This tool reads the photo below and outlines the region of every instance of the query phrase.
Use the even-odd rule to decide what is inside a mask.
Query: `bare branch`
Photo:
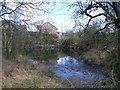
[[[87,24],[86,25],[85,30],[89,25],[90,21],[95,18],[100,16],[104,16],[102,15],[106,16],[106,14],[105,13],[101,13],[97,15],[93,16],[92,16],[87,13],[90,17],[90,18]]]
[[[93,18],[90,18],[85,28],[84,27],[85,31],[89,25],[89,24],[92,19]]]
[[[112,7],[114,6],[109,2],[105,2],[107,3]]]
[[[110,16],[110,18],[116,21],[117,21],[116,17],[109,12],[106,8],[107,7],[103,6],[104,5],[99,2],[96,2],[97,4],[101,6],[101,7],[105,12],[106,14]]]
[[[0,16],[0,17],[5,15],[6,14],[10,14],[14,12],[24,4],[21,4],[18,6],[13,10],[9,12],[2,13]]]
[[[101,31],[105,29],[110,25],[114,23],[115,22],[113,22],[105,24],[105,26],[94,33],[96,34]]]

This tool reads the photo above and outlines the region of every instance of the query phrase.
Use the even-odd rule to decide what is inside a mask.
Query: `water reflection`
[[[101,72],[97,70],[93,67],[89,65],[88,65],[81,61],[81,62],[77,60],[76,59],[69,56],[64,56],[66,57],[60,57],[57,61],[55,65],[51,66],[51,70],[59,77],[64,80],[67,79],[72,80],[70,81],[78,84],[79,82],[84,84],[88,83],[86,84],[91,84],[91,81],[95,80],[97,81],[98,79],[98,81],[102,79],[103,77],[102,73]]]
[[[65,56],[67,57],[62,57],[57,60],[57,64],[60,65],[78,65],[79,63],[77,60],[69,56]]]

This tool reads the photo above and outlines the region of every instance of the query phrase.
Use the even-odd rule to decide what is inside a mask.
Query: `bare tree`
[[[7,0],[4,0],[0,2],[0,16],[1,22],[0,22],[2,26],[2,29],[3,33],[2,31],[3,39],[2,37],[3,45],[3,54],[5,51],[5,55],[9,57],[14,50],[16,50],[16,47],[17,49],[19,45],[20,47],[20,43],[24,42],[25,38],[22,38],[26,35],[22,36],[25,32],[23,32],[27,29],[23,30],[23,26],[28,25],[28,22],[32,22],[34,19],[35,16],[36,18],[41,11],[46,12],[46,10],[45,10],[43,5],[48,3],[46,2],[44,2],[36,0],[33,2],[30,1],[32,0],[23,0],[25,1],[21,0],[20,1],[16,0],[12,0],[8,2]],[[19,33],[20,34],[22,35],[20,37]],[[20,25],[23,24],[25,25]],[[15,51],[14,53],[16,53]]]
[[[105,2],[101,0],[99,2],[95,0],[91,1],[91,0],[84,2],[83,2],[80,0],[77,1],[73,4],[71,5],[76,7],[75,10],[74,14],[76,18],[79,18],[85,16],[89,17],[89,19],[86,25],[86,29],[87,28],[91,21],[96,18],[103,16],[104,17],[106,22],[105,21],[105,26],[98,31],[101,31],[106,28],[110,25],[111,25],[111,24],[116,26],[118,30],[119,28],[120,30],[120,2],[112,2],[109,0],[109,2]],[[91,13],[95,13],[95,11],[100,11],[99,13],[95,15],[96,14],[92,15]]]
[[[104,33],[106,31],[105,29],[111,30],[113,28],[108,29],[112,24],[112,27],[114,27],[113,32],[114,32],[114,36],[113,35],[110,41],[111,44],[112,41],[112,45],[116,48],[110,52],[108,53],[113,53],[114,51],[114,57],[115,55],[114,59],[111,55],[108,56],[113,59],[111,60],[112,62],[110,65],[112,66],[111,71],[114,71],[114,75],[112,73],[112,77],[115,76],[115,74],[118,81],[118,83],[120,86],[119,79],[120,81],[119,74],[120,76],[118,68],[120,68],[119,65],[120,67],[120,63],[119,59],[120,61],[118,54],[117,54],[120,49],[119,45],[117,44],[119,43],[116,39],[119,39],[119,37],[116,37],[119,35],[120,31],[120,2],[112,2],[112,0],[107,0],[107,2],[100,0],[87,0],[83,2],[82,0],[76,0],[76,2],[71,5],[75,7],[75,9],[74,14],[75,18],[79,19],[79,20],[84,17],[88,19],[88,21],[85,26],[85,30],[83,31],[86,31],[86,28],[90,25],[91,21],[93,21],[97,18],[103,17],[101,18],[104,19],[104,24],[101,25],[103,25],[100,29],[96,31],[96,33],[101,32],[103,32],[103,30],[105,30]],[[100,11],[99,13],[95,13],[96,11]],[[107,67],[107,63],[111,63],[109,62],[107,62],[106,65]],[[110,43],[105,43],[108,45]],[[116,38],[114,39],[112,38]],[[116,41],[116,45],[115,43]],[[119,34],[116,34],[117,33]]]
[[[42,11],[44,12],[48,12],[44,9],[43,4],[47,4],[47,2],[37,1],[32,2],[29,0],[20,1],[16,0],[12,1],[12,0],[8,2],[6,0],[2,0],[4,1],[0,2],[0,18],[5,20],[6,19],[11,21],[15,21],[17,22],[21,21],[25,23],[30,20],[32,19],[33,21],[33,18],[36,16],[34,15],[40,14],[38,13]],[[16,16],[16,20],[12,20],[15,19]]]

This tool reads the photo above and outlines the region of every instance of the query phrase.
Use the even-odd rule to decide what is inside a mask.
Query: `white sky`
[[[49,20],[47,21],[49,21],[58,28],[58,31],[61,32],[62,31],[63,32],[68,29],[72,28],[74,24],[74,20],[70,17],[72,17],[72,13],[73,11],[69,9],[70,8],[65,5],[60,3],[56,3],[54,7],[53,5],[51,12],[47,14],[46,13],[44,17],[47,19]]]

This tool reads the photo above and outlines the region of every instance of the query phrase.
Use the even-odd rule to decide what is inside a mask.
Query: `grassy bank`
[[[3,59],[3,72],[4,70],[3,75],[3,88],[31,88],[29,87],[34,88],[59,88],[68,87],[62,83],[50,70],[44,67],[40,66],[39,67],[37,66],[32,65],[26,61],[24,59],[21,55],[19,55],[16,60],[11,60]]]

